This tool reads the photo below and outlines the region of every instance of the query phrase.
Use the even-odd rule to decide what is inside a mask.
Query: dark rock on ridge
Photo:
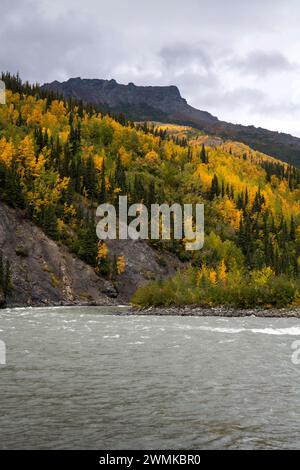
[[[132,82],[127,85],[119,84],[114,80],[88,79],[82,79],[77,77],[61,83],[57,81],[43,85],[43,87],[62,94],[67,98],[71,97],[74,99],[81,100],[86,103],[91,103],[97,106],[102,107],[117,113],[126,113],[129,117],[133,119],[137,118],[143,120],[156,118],[181,119],[192,120],[204,122],[215,122],[219,120],[207,112],[198,110],[188,105],[185,99],[181,97],[179,90],[176,86],[135,86]]]

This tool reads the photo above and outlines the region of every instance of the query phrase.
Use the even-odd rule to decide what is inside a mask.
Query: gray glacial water
[[[51,308],[4,310],[0,312],[0,339],[6,343],[6,365],[0,366],[0,448],[5,449],[273,449],[300,448],[300,366],[292,362],[292,343],[300,338],[300,319],[248,318],[168,317],[113,315],[109,314],[126,312],[126,308],[100,307],[71,307],[67,308]]]

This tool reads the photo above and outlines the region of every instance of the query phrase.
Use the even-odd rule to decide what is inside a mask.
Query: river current
[[[300,320],[293,318],[266,318],[176,317],[127,315],[124,307],[62,307],[0,310],[0,340],[6,349],[6,364],[0,365],[0,448],[5,449],[300,449],[300,367],[297,351],[300,347]]]

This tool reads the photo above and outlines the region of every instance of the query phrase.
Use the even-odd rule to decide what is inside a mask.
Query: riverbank
[[[122,301],[118,302],[113,299],[105,299],[98,302],[96,301],[89,301],[85,302],[75,301],[71,301],[61,302],[63,301],[55,302],[38,302],[28,303],[24,304],[23,302],[6,302],[0,303],[0,310],[11,309],[40,308],[46,308],[69,307],[115,307],[119,305]]]
[[[147,315],[170,316],[186,316],[205,317],[203,316],[212,317],[248,317],[252,316],[266,318],[274,317],[277,318],[286,318],[291,317],[296,318],[300,318],[300,308],[293,308],[291,307],[279,309],[242,309],[222,307],[215,307],[207,308],[186,306],[188,307],[160,307],[138,308],[133,308],[127,313],[130,315]]]
[[[279,309],[274,308],[266,309],[256,308],[258,309],[243,309],[223,307],[224,306],[207,308],[194,306],[176,307],[154,307],[140,308],[125,304],[120,305],[117,301],[110,303],[86,302],[80,303],[76,302],[56,303],[50,304],[26,305],[19,303],[12,305],[2,306],[2,310],[7,309],[11,310],[15,309],[26,308],[77,307],[106,307],[111,309],[108,314],[122,316],[126,315],[130,316],[134,315],[145,316],[173,316],[196,317],[252,317],[250,316],[265,318],[300,318],[300,307],[290,307]],[[121,306],[123,310],[118,310]]]

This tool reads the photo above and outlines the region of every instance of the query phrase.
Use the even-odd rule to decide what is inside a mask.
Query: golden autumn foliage
[[[97,259],[98,261],[103,259],[107,257],[108,253],[108,248],[105,242],[100,240],[98,243]]]
[[[209,273],[209,280],[212,285],[216,285],[217,281],[217,275],[216,271],[212,270]]]
[[[218,200],[216,203],[217,208],[221,216],[225,222],[227,224],[233,228],[233,229],[238,230],[240,222],[241,216],[241,210],[238,210],[234,201],[225,197],[225,198]]]
[[[154,164],[158,163],[159,159],[158,153],[152,150],[147,153],[146,152],[145,158],[146,162],[150,164]]]
[[[13,157],[15,153],[15,148],[12,142],[13,141],[7,141],[5,137],[0,138],[0,158],[3,163],[8,167],[11,165]]]
[[[118,274],[121,274],[125,272],[126,266],[126,260],[124,256],[122,255],[117,258],[117,270]]]
[[[32,138],[30,136],[26,136],[21,142],[19,145],[18,150],[17,157],[17,161],[20,165],[20,172],[24,175],[25,170],[29,170],[29,172],[33,173],[35,169],[37,163],[36,158],[34,146]]]
[[[153,243],[155,248],[169,250],[183,261],[195,265],[198,288],[205,284],[212,286],[229,286],[233,275],[247,269],[253,273],[255,284],[269,282],[272,277],[265,268],[295,276],[300,255],[300,182],[288,166],[241,143],[212,138],[213,145],[204,147],[207,158],[202,158],[202,143],[209,142],[209,136],[187,126],[155,124],[165,134],[157,135],[153,130],[116,118],[59,99],[47,98],[40,94],[13,93],[8,89],[6,106],[0,106],[0,164],[1,196],[7,203],[21,207],[25,214],[43,227],[50,236],[60,239],[83,259],[110,277],[106,261],[109,257],[106,244],[98,244],[93,217],[97,203],[104,201],[116,205],[120,194],[127,194],[131,203],[144,202],[148,207],[153,203],[166,204],[205,203],[205,241],[203,249],[196,253],[186,253],[184,239]],[[116,267],[119,273],[124,272],[127,263],[121,256]],[[177,138],[187,140],[178,142]],[[100,267],[96,263],[101,260]]]
[[[126,168],[130,164],[132,157],[132,156],[131,152],[125,150],[124,146],[120,146],[122,147],[119,150],[119,155],[122,163]]]
[[[224,284],[226,283],[227,275],[226,270],[226,266],[224,260],[223,258],[218,268],[218,279],[222,282],[220,283]]]
[[[96,170],[100,172],[102,168],[104,157],[97,154],[96,154],[93,156]]]

